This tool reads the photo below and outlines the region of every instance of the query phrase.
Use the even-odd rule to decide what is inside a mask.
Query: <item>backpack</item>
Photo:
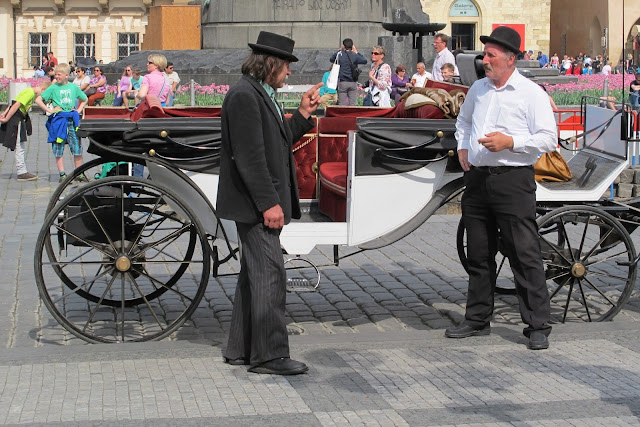
[[[346,51],[346,55],[350,63],[351,71],[353,80],[356,82],[358,81],[361,71],[357,66],[357,65],[353,63],[348,53]]]

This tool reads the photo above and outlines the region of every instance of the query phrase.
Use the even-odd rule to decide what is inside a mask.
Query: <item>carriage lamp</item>
[[[166,138],[168,136],[168,132],[166,130],[162,130],[160,133],[160,135],[162,138]]]
[[[436,136],[439,138],[443,138],[444,136],[444,132],[440,130],[438,132],[437,130]]]

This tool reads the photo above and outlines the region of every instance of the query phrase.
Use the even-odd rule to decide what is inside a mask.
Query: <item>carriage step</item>
[[[287,292],[316,292],[321,279],[320,273],[318,268],[314,263],[298,255],[286,260],[284,264],[287,271],[286,288]],[[303,276],[303,274],[309,277],[313,277],[313,279],[309,279]]]
[[[302,278],[291,278],[287,279],[286,288],[287,292],[317,292],[317,283],[315,286],[310,280]]]

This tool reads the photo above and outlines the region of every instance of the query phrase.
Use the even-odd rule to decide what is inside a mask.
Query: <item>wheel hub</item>
[[[582,278],[586,273],[586,267],[581,263],[574,263],[571,268],[571,272],[572,276],[578,278]]]
[[[122,255],[116,259],[115,265],[117,269],[121,272],[125,272],[129,270],[131,267],[131,260],[126,256]]]

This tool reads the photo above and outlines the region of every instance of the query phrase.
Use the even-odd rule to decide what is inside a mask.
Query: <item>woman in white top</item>
[[[605,61],[604,60],[605,65],[602,68],[602,73],[603,75],[607,75],[611,74],[611,66]]]
[[[371,55],[372,65],[369,73],[370,81],[369,87],[375,103],[377,97],[379,96],[379,101],[375,104],[379,107],[391,107],[390,96],[392,82],[391,81],[391,69],[389,64],[384,63],[384,59],[386,51],[382,46],[374,46]]]
[[[76,77],[73,81],[73,83],[77,85],[80,89],[84,91],[88,86],[90,82],[90,77],[86,76],[85,69],[81,67],[77,67],[75,71],[76,71]]]

